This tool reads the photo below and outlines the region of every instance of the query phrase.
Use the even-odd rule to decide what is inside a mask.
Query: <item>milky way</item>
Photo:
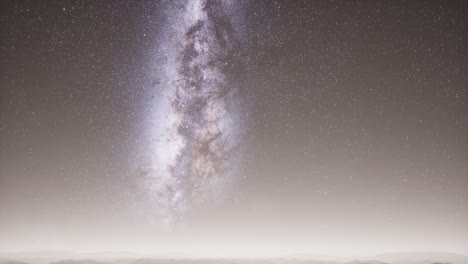
[[[162,46],[165,53],[163,72],[161,76],[163,91],[154,110],[152,131],[153,141],[151,148],[151,169],[146,182],[160,218],[165,222],[170,223],[176,217],[180,216],[194,205],[218,200],[235,176],[238,160],[242,126],[239,116],[239,95],[228,75],[235,67],[239,46],[231,19],[233,2],[196,0],[198,1],[178,1],[171,3],[173,12],[169,14],[168,25],[166,32],[167,38]]]

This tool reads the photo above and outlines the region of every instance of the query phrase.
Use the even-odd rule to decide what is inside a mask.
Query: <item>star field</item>
[[[328,254],[375,253],[394,251],[445,251],[466,253],[468,234],[467,4],[463,1],[182,1],[8,1],[0,2],[0,69],[1,73],[0,134],[0,248],[9,251],[53,249],[150,251],[157,246],[162,251],[190,249],[193,244],[202,247],[239,248],[257,247],[259,252],[316,252]],[[161,220],[172,223],[169,230],[160,227]],[[193,2],[206,7],[196,9]],[[127,249],[130,240],[135,248]]]

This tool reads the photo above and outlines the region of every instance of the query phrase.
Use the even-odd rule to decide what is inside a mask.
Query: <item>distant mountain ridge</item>
[[[377,259],[394,264],[405,264],[409,262],[417,264],[422,263],[429,263],[427,262],[436,263],[464,264],[468,264],[468,253],[467,255],[455,253],[439,252],[397,252],[395,253],[380,254],[373,257],[373,259]]]
[[[161,256],[157,257],[129,252],[99,252],[83,253],[64,251],[29,251],[31,252],[8,253],[0,253],[0,264],[468,264],[468,255],[439,252],[407,252],[382,254],[367,258],[362,258],[357,260],[347,261],[342,258],[338,257],[333,260],[333,257],[324,255],[308,255],[306,254],[290,255],[286,257],[268,258],[191,258],[182,254],[176,256],[180,257],[167,257]],[[313,259],[314,256],[322,259]]]

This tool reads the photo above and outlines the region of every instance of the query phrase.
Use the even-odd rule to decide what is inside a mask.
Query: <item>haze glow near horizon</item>
[[[319,254],[353,256],[402,251],[438,251],[468,253],[468,210],[467,7],[463,1],[439,4],[416,2],[411,3],[331,1],[211,1],[207,0],[82,2],[47,1],[46,3],[2,1],[1,49],[0,196],[0,251],[59,250],[82,251],[132,251],[143,254],[186,255],[202,257],[273,257],[294,254]]]

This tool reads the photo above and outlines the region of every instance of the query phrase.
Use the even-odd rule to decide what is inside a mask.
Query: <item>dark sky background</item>
[[[0,248],[4,251],[43,250],[182,252],[271,255],[284,253],[371,254],[393,251],[445,251],[468,253],[468,140],[467,3],[462,1],[242,1],[230,15],[239,41],[238,69],[225,74],[237,87],[241,103],[234,111],[241,119],[245,133],[240,143],[244,151],[238,174],[218,201],[207,201],[190,210],[168,228],[161,228],[151,220],[152,200],[147,198],[140,171],[147,154],[142,149],[151,143],[148,114],[159,101],[164,83],[152,70],[166,67],[159,63],[169,54],[160,50],[169,33],[177,27],[167,10],[182,1],[7,1],[0,2],[1,39],[0,84]]]

